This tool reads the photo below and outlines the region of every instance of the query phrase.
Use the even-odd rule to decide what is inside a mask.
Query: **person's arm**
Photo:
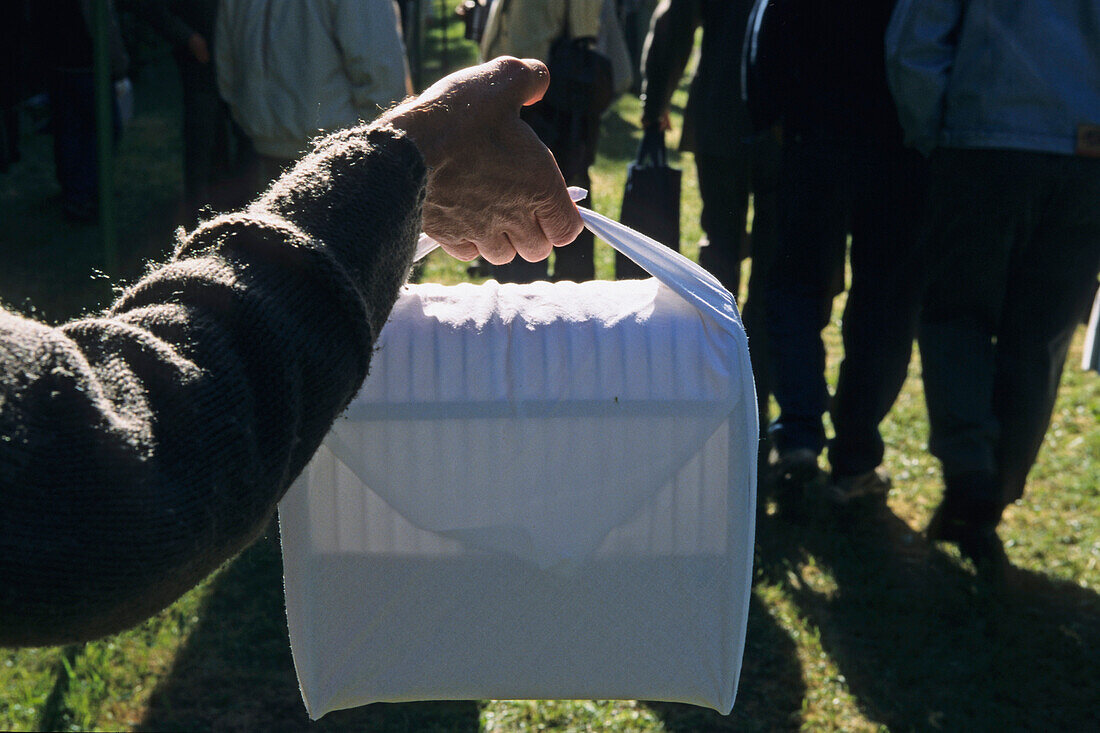
[[[382,110],[401,100],[412,92],[409,84],[410,74],[396,6],[392,0],[382,0],[364,4],[357,0],[334,0],[332,19],[334,36],[343,61],[343,68],[350,85],[352,103],[362,120],[373,120]]]
[[[105,313],[55,328],[0,310],[0,646],[56,644],[85,640],[124,629],[167,605],[260,534],[280,499],[367,375],[372,346],[408,273],[417,234],[422,226],[451,250],[506,261],[505,241],[529,257],[575,238],[582,225],[551,156],[518,117],[519,105],[542,96],[548,75],[541,64],[504,59],[452,75],[374,123],[329,135],[247,210],[218,217],[179,237],[174,255],[125,291]],[[510,190],[510,207],[493,203],[502,189]],[[485,216],[475,228],[460,225]]]
[[[887,79],[897,107],[900,122],[905,134],[905,142],[926,155],[936,146],[941,129],[948,81],[955,59],[958,31],[965,8],[965,0],[900,0],[891,19],[885,38]]]
[[[166,0],[131,0],[123,3],[123,7],[129,9],[172,45],[184,49],[199,63],[204,64],[209,63],[211,50],[208,39],[171,11]]]
[[[694,42],[694,33],[700,22],[698,0],[663,0],[654,13],[643,51],[643,106],[642,123],[644,127],[658,127],[663,130],[668,128],[668,110],[672,95],[678,85],[686,67]]]

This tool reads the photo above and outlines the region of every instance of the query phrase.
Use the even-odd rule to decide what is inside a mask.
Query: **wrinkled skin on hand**
[[[467,261],[480,255],[492,264],[508,263],[517,255],[531,262],[547,258],[554,247],[571,243],[584,226],[551,153],[519,116],[520,107],[538,101],[546,91],[550,74],[540,61],[501,57],[485,64],[464,69],[441,79],[420,95],[384,114],[380,121],[406,131],[420,149],[429,170],[422,229],[454,257]]]

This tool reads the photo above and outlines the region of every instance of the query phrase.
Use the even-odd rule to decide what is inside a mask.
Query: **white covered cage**
[[[693,703],[728,712],[733,703],[741,661],[751,581],[758,427],[746,339],[731,297],[709,275],[682,257],[586,211],[586,222],[658,278],[640,281],[506,285],[415,285],[405,289],[381,335],[370,378],[280,506],[288,620],[295,663],[309,715],[380,701],[506,698],[639,698]]]

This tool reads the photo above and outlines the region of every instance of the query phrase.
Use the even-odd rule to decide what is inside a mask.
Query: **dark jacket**
[[[969,3],[962,0],[939,0],[935,3],[904,0],[899,6],[887,38],[889,73],[909,143],[926,153],[938,144],[946,147],[1014,149],[1070,155],[1076,153],[1080,124],[1100,125],[1100,4],[1094,0],[1018,0],[1008,3]]]
[[[771,32],[766,36],[770,48],[760,50],[759,57],[769,66],[758,75],[769,80],[771,88],[755,88],[752,93],[770,96],[768,106],[777,110],[785,135],[819,135],[832,139],[891,145],[901,144],[901,131],[893,101],[886,81],[884,36],[896,0],[867,0],[840,2],[828,0],[757,0],[768,5],[765,11]]]
[[[28,5],[29,19],[37,62],[47,69],[91,71],[94,61],[94,43],[93,36],[95,7],[91,0],[54,0],[50,2],[32,2]],[[113,0],[107,0],[107,30],[112,78],[119,79],[126,76],[129,71],[129,57],[121,36]]]
[[[681,149],[716,155],[732,155],[735,147],[749,135],[749,123],[740,88],[740,56],[751,0],[670,0],[654,13],[644,50],[643,121],[655,121],[668,106],[672,95],[679,84],[692,51],[696,29],[701,26],[703,31],[699,63],[691,83],[681,140]]]

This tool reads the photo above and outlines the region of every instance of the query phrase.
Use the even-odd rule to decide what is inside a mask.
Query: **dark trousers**
[[[20,159],[19,146],[19,117],[17,107],[13,106],[4,106],[0,112],[0,172],[6,172],[10,166]]]
[[[760,414],[762,435],[768,424],[771,384],[767,332],[764,316],[764,291],[776,249],[776,187],[779,164],[779,148],[773,136],[767,135],[750,145],[741,146],[733,157],[695,153],[700,195],[702,200],[701,225],[707,240],[700,247],[699,261],[702,266],[717,277],[727,290],[739,297],[742,259],[747,255],[752,258],[746,297],[741,308],[743,322],[748,339]],[[749,248],[744,246],[750,191],[752,196],[754,214]]]
[[[227,105],[220,97],[212,64],[200,64],[188,54],[178,53],[176,60],[180,71],[183,107],[183,122],[182,127],[185,205],[190,213],[197,213],[202,206],[209,205],[219,211],[236,209],[246,204],[253,191],[255,155],[248,137],[232,119]]]
[[[97,203],[98,189],[98,152],[96,130],[94,77],[92,69],[56,69],[51,71],[48,81],[56,174],[61,187],[63,204],[67,210],[90,210]],[[119,128],[117,110],[114,115],[114,134],[117,139]]]
[[[929,284],[920,323],[919,340],[931,430],[930,451],[941,461],[948,486],[958,485],[950,477],[977,474],[991,475],[1005,505],[1019,498],[1048,426],[1067,351],[1075,328],[1088,305],[1100,266],[1100,160],[1026,151],[959,149],[940,149],[932,157],[928,225],[923,238],[929,253]]]
[[[918,155],[903,148],[794,138],[785,143],[778,185],[778,246],[766,291],[766,318],[770,339],[775,394],[781,413],[770,429],[779,451],[807,448],[819,453],[827,443],[822,418],[829,407],[835,432],[828,456],[835,477],[867,472],[881,463],[885,447],[877,426],[891,408],[905,380],[914,337],[922,277],[916,232],[925,196],[925,165]],[[841,326],[844,350],[835,397],[830,407],[825,375],[825,350],[820,333],[829,322],[839,267],[843,267],[848,231],[851,235],[851,284]]]

